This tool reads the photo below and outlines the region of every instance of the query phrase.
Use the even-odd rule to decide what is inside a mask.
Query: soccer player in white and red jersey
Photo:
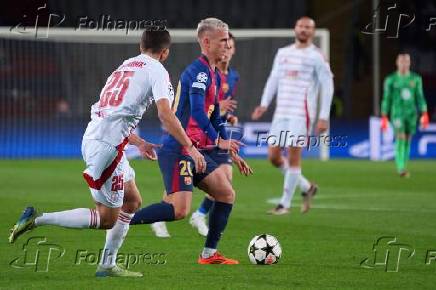
[[[262,95],[261,103],[253,112],[252,119],[257,120],[265,113],[274,96],[277,95],[277,104],[268,138],[268,157],[272,164],[281,169],[285,176],[283,193],[280,203],[269,213],[276,214],[285,214],[289,212],[294,192],[298,184],[302,191],[303,199],[301,211],[305,214],[310,208],[311,200],[317,189],[317,185],[309,182],[301,173],[301,160],[302,148],[307,145],[308,137],[313,121],[316,117],[318,93],[320,89],[320,106],[315,133],[322,133],[327,130],[331,103],[333,92],[333,77],[328,63],[317,47],[312,43],[315,32],[315,21],[308,17],[302,17],[296,21],[295,30],[296,42],[291,45],[279,49],[275,57],[272,69]],[[288,148],[288,159],[281,155],[284,148]]]
[[[106,242],[96,274],[97,277],[142,277],[141,273],[129,271],[116,266],[116,256],[128,231],[130,222],[135,212],[140,206],[142,201],[134,179],[135,175],[124,153],[124,147],[128,142],[138,147],[142,155],[152,160],[156,160],[155,144],[149,143],[132,133],[148,106],[155,100],[158,110],[159,118],[166,129],[182,146],[192,158],[198,172],[204,171],[205,165],[204,158],[193,145],[172,110],[173,92],[168,73],[161,63],[168,58],[171,39],[168,31],[145,31],[142,36],[140,46],[141,54],[125,61],[111,74],[100,94],[100,100],[91,107],[91,119],[84,134],[82,144],[82,155],[87,167],[83,174],[96,204],[96,208],[78,208],[64,211],[38,214],[34,207],[27,207],[12,230],[9,240],[12,244],[22,233],[44,225],[54,225],[69,228],[107,229]]]

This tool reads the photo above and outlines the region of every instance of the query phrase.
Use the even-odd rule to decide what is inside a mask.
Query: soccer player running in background
[[[106,229],[106,241],[100,262],[95,275],[101,277],[111,276],[118,277],[142,277],[141,273],[128,271],[115,264],[118,250],[121,246],[129,229],[129,223],[135,212],[141,205],[142,199],[135,183],[135,172],[130,166],[124,152],[124,147],[128,142],[138,147],[142,155],[152,160],[156,160],[155,145],[148,142],[131,133],[141,119],[147,108],[155,100],[161,121],[167,129],[184,147],[200,171],[205,167],[204,158],[195,148],[169,106],[173,99],[173,92],[168,73],[161,63],[166,60],[169,54],[170,38],[168,31],[143,31],[140,46],[141,54],[125,61],[111,74],[100,94],[100,100],[91,107],[91,120],[88,124],[82,140],[82,153],[86,166],[83,175],[90,189],[97,208],[80,208],[64,211],[38,214],[34,207],[27,207],[12,230],[9,240],[12,244],[22,234],[36,227],[47,225],[53,225],[70,228]]]
[[[277,93],[277,104],[268,138],[268,156],[271,163],[276,167],[281,169],[284,174],[284,189],[280,203],[268,213],[279,215],[288,213],[290,208],[293,195],[298,184],[302,192],[303,200],[301,211],[305,214],[310,208],[311,200],[317,189],[317,185],[309,182],[301,173],[301,161],[302,149],[308,142],[307,137],[310,133],[310,129],[315,118],[317,109],[317,100],[319,88],[321,98],[317,125],[315,133],[319,134],[327,131],[331,103],[333,94],[333,78],[329,65],[317,47],[312,43],[315,32],[315,21],[308,17],[303,17],[297,20],[295,27],[296,40],[294,44],[279,49],[275,57],[272,69],[263,92],[260,106],[256,107],[252,115],[252,120],[258,120],[266,111],[273,98]],[[288,149],[288,161],[282,154],[283,147]]]
[[[384,92],[381,107],[382,121],[381,125],[383,132],[388,128],[389,118],[389,114],[395,133],[395,161],[398,174],[402,177],[409,177],[410,175],[407,169],[407,164],[410,154],[410,148],[412,135],[416,132],[416,127],[418,114],[418,110],[421,115],[420,122],[422,127],[425,128],[429,125],[429,117],[427,111],[427,107],[423,92],[422,77],[416,73],[410,71],[411,60],[409,54],[405,53],[401,53],[396,58],[397,71],[387,76],[384,82]]]
[[[186,154],[186,150],[179,142],[169,135],[163,139],[163,144],[158,153],[158,162],[164,180],[166,195],[162,202],[150,205],[136,212],[130,224],[148,224],[160,221],[171,221],[183,219],[188,215],[191,207],[192,193],[194,185],[212,196],[215,200],[209,215],[209,229],[203,250],[198,259],[198,264],[239,264],[237,260],[226,258],[217,251],[218,243],[225,228],[233,207],[235,192],[223,169],[219,167],[215,159],[216,155],[222,150],[238,151],[241,143],[236,140],[228,140],[225,128],[222,123],[217,95],[219,83],[216,66],[226,52],[228,45],[228,25],[217,18],[208,18],[203,20],[198,24],[197,35],[201,50],[201,56],[188,66],[182,73],[175,98],[173,108],[191,140],[204,156],[207,164],[205,172],[199,171],[195,164],[195,173],[192,159]],[[234,159],[241,172],[247,170],[245,162],[241,159]]]
[[[235,52],[235,39],[232,33],[229,32],[229,45],[223,58],[217,64],[218,71],[220,79],[219,101],[220,111],[220,115],[224,123],[226,123],[232,126],[236,126],[238,122],[238,117],[234,115],[234,111],[237,107],[237,102],[235,98],[237,84],[239,81],[239,73],[234,69],[230,67],[230,63]],[[206,194],[198,209],[191,215],[190,224],[197,229],[198,233],[203,236],[207,236],[208,231],[208,227],[206,223],[206,217],[208,214],[210,209],[213,205],[214,200],[212,196]],[[232,182],[232,160],[225,152],[221,152],[221,154],[217,155],[216,154],[218,166],[223,168],[230,182]],[[231,126],[228,130],[228,135],[232,134]]]

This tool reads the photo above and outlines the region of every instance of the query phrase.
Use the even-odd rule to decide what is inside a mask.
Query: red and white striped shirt
[[[277,106],[274,114],[274,118],[291,118],[300,117],[305,120],[308,116],[312,120],[316,117],[318,92],[321,86],[321,98],[319,112],[319,119],[328,119],[333,93],[333,77],[329,65],[317,47],[313,44],[305,48],[298,48],[294,44],[289,46],[279,49],[275,57],[272,69],[263,92],[261,106],[268,107],[275,95],[277,95]]]

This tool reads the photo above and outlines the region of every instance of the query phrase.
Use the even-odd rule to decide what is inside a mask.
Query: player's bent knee
[[[300,167],[301,165],[301,149],[297,149],[292,151],[289,157],[289,165],[292,167]]]
[[[229,203],[233,204],[235,200],[235,192],[231,186],[227,186],[221,189],[219,193],[215,194],[215,200],[221,202]]]
[[[235,200],[235,192],[232,188],[225,197],[225,199],[226,200],[222,201],[228,203],[233,204]]]
[[[184,206],[175,206],[174,209],[174,215],[176,220],[184,219],[185,217],[189,215],[189,208],[188,208]]]
[[[113,218],[114,217],[100,217],[100,229],[111,229],[115,224],[117,220],[117,217]]]
[[[124,184],[125,189],[123,205],[122,210],[125,212],[129,213],[133,213],[137,211],[141,206],[142,202],[142,198],[138,190],[134,181],[132,180],[133,181],[129,181]]]
[[[269,161],[276,167],[280,167],[282,162],[282,157],[280,155],[278,156],[274,154],[269,154],[268,157]]]
[[[142,203],[142,199],[140,198],[137,199],[128,201],[123,204],[122,209],[124,212],[129,213],[134,213],[139,209],[140,209]]]

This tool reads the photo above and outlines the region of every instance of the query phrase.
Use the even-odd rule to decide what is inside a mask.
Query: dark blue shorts
[[[203,151],[201,152],[205,154],[203,155],[208,155],[218,166],[223,164],[227,164],[231,165],[232,163],[232,161],[229,154],[226,150],[224,150],[216,148],[216,149],[211,150],[207,151]]]
[[[231,165],[231,161],[227,153],[220,152],[216,149],[208,151],[201,151],[205,158],[207,166],[205,172],[199,174],[195,172],[194,163],[191,157],[178,152],[162,149],[158,150],[158,162],[163,179],[166,192],[168,194],[180,191],[193,191],[193,186],[197,186],[202,180],[216,169],[220,165],[225,163]]]

